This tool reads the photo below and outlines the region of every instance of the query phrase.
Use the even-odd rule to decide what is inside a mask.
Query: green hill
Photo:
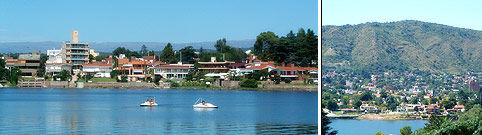
[[[417,21],[408,20],[388,23],[368,23],[355,25],[333,26],[322,26],[322,64],[323,70],[332,69],[356,69],[371,72],[398,71],[417,70],[435,72],[460,73],[470,70],[482,71],[482,31],[473,30],[432,23]]]

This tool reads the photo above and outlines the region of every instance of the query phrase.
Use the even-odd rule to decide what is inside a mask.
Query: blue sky
[[[333,25],[358,24],[368,22],[390,22],[404,20],[417,20],[442,24],[463,28],[466,28],[478,30],[482,30],[482,1],[478,0],[464,0],[460,1],[456,0],[451,1],[447,0],[380,0],[322,0],[322,25]]]
[[[182,1],[178,0],[168,1],[109,1],[105,0],[84,2],[80,1],[52,0],[47,1],[1,0],[0,5],[0,42],[69,41],[71,30],[78,30],[80,42],[128,42],[133,41],[186,43],[190,42],[213,41],[223,38],[234,40],[255,39],[260,32],[272,31],[279,35],[285,35],[291,30],[297,31],[299,28],[312,29],[317,33],[318,25],[318,0],[312,0],[202,0],[192,0]]]

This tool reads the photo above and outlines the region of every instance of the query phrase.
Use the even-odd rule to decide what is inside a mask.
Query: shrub
[[[253,88],[257,88],[258,82],[254,79],[246,79],[242,81],[241,80],[240,85],[242,87]]]
[[[289,79],[284,79],[285,84],[286,83],[289,83],[293,80]]]
[[[280,75],[279,74],[275,74],[273,78],[273,80],[275,83],[276,84],[280,84],[281,80]]]
[[[179,87],[179,83],[178,83],[174,81],[171,82],[171,87]]]
[[[122,75],[121,78],[120,82],[127,82],[127,78],[129,78],[125,75]]]
[[[120,73],[120,71],[118,70],[112,70],[110,73],[110,77],[112,78],[117,77]]]
[[[155,77],[154,83],[158,86],[160,85],[159,81],[161,80],[160,77]]]

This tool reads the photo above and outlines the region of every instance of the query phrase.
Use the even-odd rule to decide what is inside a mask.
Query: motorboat
[[[145,102],[140,104],[140,106],[158,106],[158,105],[155,101],[155,97],[152,97],[148,96],[146,101]]]
[[[218,106],[216,106],[210,103],[205,102],[204,99],[200,98],[194,103],[193,108],[218,108]]]

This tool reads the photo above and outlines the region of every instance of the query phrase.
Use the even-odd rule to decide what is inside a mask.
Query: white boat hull
[[[218,108],[218,107],[210,103],[205,103],[204,105],[201,103],[193,105],[193,108]]]
[[[156,103],[145,102],[145,103],[140,104],[140,106],[158,106],[158,104]]]

